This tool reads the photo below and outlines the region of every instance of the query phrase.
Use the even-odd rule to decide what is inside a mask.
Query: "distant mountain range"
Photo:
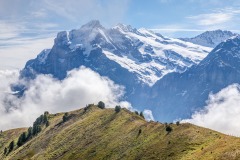
[[[214,93],[232,83],[239,82],[238,69],[239,60],[238,57],[239,50],[238,43],[239,37],[235,34],[228,31],[208,31],[194,38],[188,39],[181,39],[167,38],[158,33],[155,33],[146,29],[135,29],[128,25],[119,24],[113,28],[107,29],[102,26],[99,21],[92,21],[79,28],[81,29],[60,32],[55,39],[53,49],[45,49],[34,59],[27,62],[25,67],[21,72],[21,78],[31,79],[40,74],[52,74],[55,78],[64,79],[68,71],[83,65],[97,72],[102,76],[108,77],[116,83],[125,86],[126,92],[124,99],[129,101],[140,109],[147,108],[154,111],[154,115],[157,120],[171,121],[177,118],[189,117],[195,109],[202,107],[210,92]],[[214,50],[213,47],[219,44]]]
[[[213,31],[207,31],[195,37],[191,38],[180,38],[181,40],[189,42],[200,45],[214,48],[215,47],[222,42],[231,37],[238,35],[238,34],[230,32],[231,31],[215,30]]]

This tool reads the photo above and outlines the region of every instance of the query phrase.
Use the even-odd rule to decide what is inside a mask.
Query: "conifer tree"
[[[18,148],[19,147],[23,144],[22,138],[22,134],[21,134],[18,139],[17,144]]]
[[[180,124],[179,120],[178,122],[177,120],[176,125],[179,126]]]
[[[172,130],[172,127],[169,125],[166,126],[166,130],[169,134]]]
[[[120,112],[121,108],[118,104],[116,107],[115,105],[115,111],[116,113]]]
[[[49,113],[50,112],[46,111],[45,110],[44,115],[49,115]]]
[[[32,134],[34,137],[37,133],[37,124],[35,123],[33,125]]]
[[[48,120],[48,115],[46,114],[44,114],[43,123],[46,124]]]
[[[66,122],[68,119],[69,118],[69,114],[66,112],[63,117],[63,122]]]
[[[102,109],[106,108],[105,107],[105,103],[101,101],[98,102],[98,107]]]
[[[27,140],[31,138],[32,136],[32,132],[33,128],[31,127],[28,128]]]
[[[143,112],[140,112],[140,116],[144,118]]]
[[[7,155],[8,150],[5,146],[4,153],[4,155]]]
[[[23,132],[22,135],[22,141],[24,144],[27,140],[27,136],[26,132]]]
[[[27,141],[27,137],[26,132],[24,132],[19,136],[17,144],[19,147],[21,146]]]
[[[46,123],[46,127],[47,127],[51,124],[50,123],[48,120]]]
[[[44,122],[44,115],[41,115],[40,117],[39,124],[45,123]]]
[[[41,126],[37,124],[34,124],[33,126],[32,135],[34,136],[38,134],[40,131],[41,133]]]
[[[14,148],[14,146],[15,144],[13,140],[9,145],[9,154]]]

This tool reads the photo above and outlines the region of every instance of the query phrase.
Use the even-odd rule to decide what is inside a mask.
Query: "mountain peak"
[[[235,35],[225,41],[237,40],[240,40],[240,35],[238,34]]]
[[[61,45],[66,46],[68,46],[70,43],[68,33],[67,31],[62,31],[58,33],[57,36],[54,41],[54,44],[61,46]]]
[[[181,40],[182,40],[193,43],[209,47],[213,48],[215,47],[222,42],[234,36],[239,35],[235,33],[233,33],[230,31],[223,30],[217,29],[219,30],[208,31],[204,32],[201,34],[192,38],[181,38]]]
[[[237,34],[233,33],[230,31],[218,29],[218,30],[207,31],[195,37],[201,36],[199,37],[207,36],[211,35],[212,36],[216,36],[214,37],[218,36],[222,37],[223,36],[229,35],[230,37],[235,35]]]
[[[226,40],[217,46],[213,51],[214,52],[218,52],[222,51],[221,52],[225,51],[227,55],[228,54],[231,53],[231,55],[234,55],[239,54],[240,46],[240,35],[235,35],[237,36],[234,36]]]
[[[220,67],[226,66],[234,68],[238,68],[240,59],[240,51],[239,53],[240,47],[240,35],[236,35],[226,40],[215,47],[209,54],[199,65],[200,66],[209,66],[211,63],[211,65],[210,69],[213,66],[222,66]]]
[[[101,24],[99,20],[93,20],[89,22],[82,26],[81,29],[87,28],[85,29],[96,28],[104,28]]]
[[[236,35],[234,36],[233,36],[228,39],[227,39],[223,42],[217,46],[216,47],[214,50],[214,51],[218,51],[222,49],[226,50],[230,50],[228,52],[230,51],[236,53],[234,52],[237,48],[238,51],[240,48],[240,35]]]
[[[114,27],[112,28],[123,30],[121,31],[127,32],[131,32],[137,29],[133,28],[132,27],[131,25],[127,25],[120,23],[119,23]]]

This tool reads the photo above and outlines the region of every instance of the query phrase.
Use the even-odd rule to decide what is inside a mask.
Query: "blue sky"
[[[148,28],[167,36],[172,37],[189,37],[194,36],[208,30],[222,29],[237,32],[240,30],[238,23],[240,20],[240,1],[236,0],[147,0],[61,0],[0,0],[0,69],[5,68],[21,68],[27,59],[34,58],[43,48],[50,48],[53,44],[53,40],[58,31],[78,28],[82,25],[93,19],[98,19],[106,27],[111,27],[118,23],[129,24],[136,28]]]

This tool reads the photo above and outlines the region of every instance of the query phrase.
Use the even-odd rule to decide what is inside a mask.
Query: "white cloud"
[[[11,40],[0,40],[0,59],[1,57],[0,64],[0,69],[22,69],[27,61],[36,57],[36,55],[40,53],[44,48],[51,48],[53,44],[53,35],[52,37],[32,38],[15,38]]]
[[[19,74],[18,70],[0,70],[0,81],[1,79],[0,88],[0,95],[2,98],[3,94],[7,93],[11,93],[11,91],[9,87],[10,85],[11,84],[17,81],[18,79],[18,74],[19,76],[18,72]]]
[[[197,24],[200,25],[206,26],[220,24],[227,22],[231,20],[232,20],[233,16],[232,14],[226,13],[212,13],[208,14],[202,14],[195,16],[188,17],[189,19],[196,20]]]
[[[3,130],[18,127],[26,127],[30,126],[35,119],[41,114],[45,111],[49,111],[51,113],[61,112],[65,111],[69,111],[83,107],[90,103],[94,103],[96,104],[101,100],[106,103],[106,107],[113,107],[118,104],[128,108],[132,106],[127,102],[119,102],[119,100],[124,93],[124,88],[120,86],[115,84],[107,78],[103,77],[89,69],[82,67],[80,69],[69,71],[67,78],[61,81],[54,79],[49,75],[39,75],[36,79],[27,84],[29,89],[25,93],[25,95],[21,98],[17,98],[8,93],[11,92],[9,84],[17,80],[18,72],[8,71],[0,71],[0,81],[5,83],[1,84],[0,88],[2,92],[0,92],[0,130]],[[8,108],[9,112],[6,112],[6,108]]]
[[[127,101],[121,101],[117,104],[119,105],[123,108],[125,108],[131,111],[134,111],[134,109],[131,104],[132,103],[130,103]],[[112,107],[114,107],[113,104]]]
[[[238,84],[233,84],[223,89],[219,92],[215,94],[211,94],[207,103],[207,106],[205,106],[204,110],[197,112],[193,114],[191,119],[188,119],[182,121],[184,122],[188,122],[201,126],[222,132],[222,133],[240,136],[240,122],[239,124],[240,118],[240,85]]]
[[[186,17],[191,20],[198,25],[203,26],[212,26],[216,25],[225,24],[231,22],[236,18],[239,16],[240,10],[239,8],[223,8],[225,9],[220,9],[216,10],[211,13],[201,14],[193,16]]]
[[[143,114],[146,120],[148,121],[153,120],[154,122],[154,118],[151,110],[149,110],[145,109],[143,112]]]
[[[4,40],[8,38],[13,38],[19,36],[19,30],[24,28],[23,27],[23,26],[19,24],[17,25],[13,23],[2,21],[0,19],[0,39],[4,39]]]
[[[183,37],[191,37],[196,36],[202,33],[202,32],[220,29],[239,33],[240,31],[237,23],[240,19],[240,8],[238,4],[234,7],[226,7],[226,5],[224,6],[216,9],[215,7],[210,7],[213,10],[211,10],[207,12],[206,11],[196,15],[191,15],[186,16],[184,22],[180,22],[180,23],[175,22],[171,24],[166,24],[168,25],[161,24],[154,26],[150,29],[156,32],[160,32],[161,34],[166,35],[170,37],[178,37],[176,38]],[[208,1],[208,3],[205,3],[205,0],[200,1],[194,0],[187,0],[190,2],[199,5],[203,4],[208,6],[207,8],[203,6],[202,6],[205,10],[210,8],[209,7],[209,3],[210,4],[215,4],[215,2],[218,7],[220,5],[217,0]],[[166,0],[166,2],[172,2],[167,0]]]

